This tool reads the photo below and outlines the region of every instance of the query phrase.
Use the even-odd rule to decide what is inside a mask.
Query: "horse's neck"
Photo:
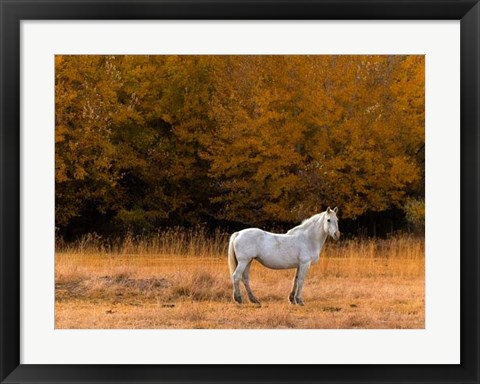
[[[326,240],[328,235],[323,229],[323,222],[324,218],[322,217],[319,221],[319,222],[314,225],[311,226],[307,231],[307,236],[310,241],[311,245],[315,250],[316,251],[320,252]]]

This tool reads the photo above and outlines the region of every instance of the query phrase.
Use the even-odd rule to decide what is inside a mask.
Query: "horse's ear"
[[[331,211],[331,209],[329,206],[326,211],[328,213],[332,212]]]
[[[333,210],[335,214],[338,212],[338,207],[335,207]]]

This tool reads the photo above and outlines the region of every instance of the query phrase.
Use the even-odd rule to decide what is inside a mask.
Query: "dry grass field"
[[[349,240],[336,243],[328,240],[319,262],[311,268],[307,276],[303,297],[306,305],[302,307],[290,305],[287,298],[295,270],[276,271],[267,269],[256,262],[251,267],[251,286],[262,306],[250,304],[239,305],[233,302],[226,258],[227,236],[219,233],[209,239],[201,232],[180,232],[172,230],[148,241],[128,237],[120,244],[106,246],[96,237],[88,236],[73,245],[57,244],[55,287],[56,291],[55,328],[77,329],[81,328],[120,329],[146,328],[163,329],[242,328],[246,329],[313,328],[319,329],[340,328],[424,328],[425,315],[424,310],[424,242],[421,238],[402,236],[384,240]]]

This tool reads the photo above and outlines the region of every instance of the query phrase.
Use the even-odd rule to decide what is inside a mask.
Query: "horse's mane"
[[[299,231],[304,231],[308,229],[313,225],[317,224],[320,220],[324,216],[325,212],[321,212],[321,213],[316,214],[311,217],[307,219],[303,220],[301,224],[287,231],[287,234],[291,234],[295,233]]]

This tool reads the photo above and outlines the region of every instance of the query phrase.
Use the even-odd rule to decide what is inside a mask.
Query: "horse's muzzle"
[[[333,238],[335,239],[333,240],[339,240],[339,239],[341,235],[341,233],[339,232],[337,232],[335,233]]]

